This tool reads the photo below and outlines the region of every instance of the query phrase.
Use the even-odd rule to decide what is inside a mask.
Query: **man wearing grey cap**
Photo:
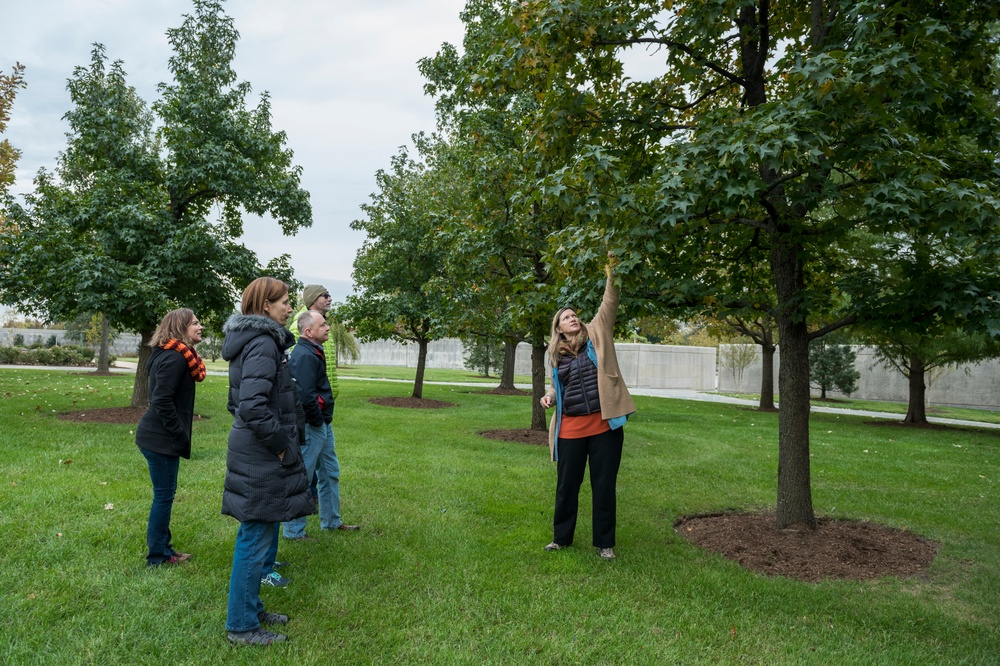
[[[302,452],[310,479],[314,470],[318,476],[320,527],[325,530],[349,531],[359,529],[358,525],[346,525],[341,521],[339,483],[340,469],[331,422],[319,424],[306,424],[306,445]],[[326,376],[321,378],[323,384],[329,381],[329,397],[331,404],[322,406],[323,411],[329,411],[331,417],[335,400],[339,393],[337,370],[336,344],[331,335],[321,341],[301,340],[299,328],[300,316],[308,310],[316,312],[324,323],[332,306],[332,299],[328,291],[321,285],[312,284],[303,289],[303,307],[293,318],[290,330],[299,340],[298,344],[307,345],[312,356],[324,366]],[[299,540],[312,540],[305,533],[306,519],[301,518],[283,523],[283,535],[286,539]],[[302,357],[301,350],[293,349],[293,362]],[[298,364],[294,362],[290,364],[294,378]],[[310,396],[314,396],[315,390],[305,392]],[[304,393],[300,385],[300,397]]]

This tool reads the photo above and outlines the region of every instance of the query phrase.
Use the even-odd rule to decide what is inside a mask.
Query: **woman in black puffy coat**
[[[190,459],[192,426],[196,383],[203,381],[206,375],[205,365],[193,347],[201,341],[202,327],[192,309],[183,308],[170,311],[160,322],[149,344],[152,352],[147,363],[149,405],[137,426],[136,443],[147,462],[153,489],[153,497],[147,525],[147,566],[171,565],[186,562],[192,555],[174,550],[170,528],[171,513],[177,485],[180,458]]]
[[[287,616],[265,611],[259,595],[262,571],[274,543],[279,523],[310,514],[314,507],[303,462],[299,451],[294,388],[288,366],[286,350],[295,342],[293,336],[284,326],[291,311],[287,285],[273,278],[264,277],[254,280],[244,291],[241,306],[242,314],[230,316],[224,327],[223,358],[230,362],[228,408],[235,418],[229,437],[222,512],[241,521],[236,539],[230,585],[227,624],[229,642],[236,644],[267,645],[287,637],[263,629],[260,624],[279,625],[287,623]]]

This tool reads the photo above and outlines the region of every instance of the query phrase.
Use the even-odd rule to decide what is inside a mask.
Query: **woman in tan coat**
[[[553,318],[549,348],[549,357],[552,369],[552,383],[540,401],[544,408],[557,407],[549,428],[551,458],[557,462],[557,482],[553,541],[544,548],[548,551],[560,550],[573,542],[578,510],[579,491],[589,459],[593,504],[593,543],[603,560],[614,559],[616,520],[616,482],[622,454],[624,425],[628,416],[635,411],[633,401],[620,375],[613,334],[620,296],[612,278],[612,259],[607,266],[605,294],[597,314],[588,325],[580,321],[574,309],[566,307],[560,309]]]

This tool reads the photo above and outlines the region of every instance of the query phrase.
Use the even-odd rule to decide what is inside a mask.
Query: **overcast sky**
[[[300,281],[324,283],[338,301],[351,292],[351,264],[364,236],[348,227],[375,188],[374,175],[415,132],[434,130],[433,100],[422,95],[423,80],[416,68],[417,59],[434,54],[445,40],[460,46],[464,29],[458,17],[465,0],[230,0],[224,5],[241,35],[234,67],[239,79],[250,82],[255,92],[266,90],[271,94],[274,130],[286,131],[296,164],[303,166],[302,186],[312,195],[313,227],[286,238],[274,222],[248,219],[244,241],[266,263],[270,258],[288,252]],[[88,66],[93,42],[103,43],[109,60],[122,60],[130,82],[150,105],[157,97],[156,84],[170,81],[167,62],[171,52],[164,32],[181,24],[183,14],[192,12],[191,0],[33,0],[4,3],[4,34],[0,44],[0,69],[8,73],[17,60],[26,66],[27,88],[18,92],[6,136],[22,152],[13,193],[29,192],[38,168],[54,169],[57,154],[66,147],[64,114],[71,108],[66,83],[75,66]]]

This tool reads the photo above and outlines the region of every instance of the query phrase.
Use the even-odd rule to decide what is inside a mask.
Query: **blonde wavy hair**
[[[550,339],[547,352],[553,368],[558,368],[559,356],[564,355],[576,356],[586,344],[589,338],[586,325],[581,321],[581,328],[576,334],[569,336],[557,331],[560,317],[567,310],[577,311],[570,307],[563,307],[558,310],[553,318],[550,333]]]

